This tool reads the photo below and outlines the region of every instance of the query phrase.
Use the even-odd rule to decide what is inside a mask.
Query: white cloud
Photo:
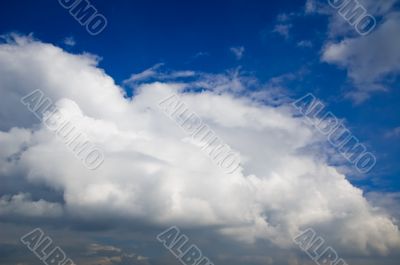
[[[313,45],[311,41],[307,40],[301,40],[303,41],[299,41],[297,44],[297,46],[305,48],[311,48]]]
[[[297,13],[291,12],[293,13],[282,13],[277,16],[276,21],[276,25],[275,23],[274,28],[271,32],[276,33],[284,37],[286,40],[289,39],[290,33],[290,29],[291,29],[293,25],[292,23],[293,19],[294,19],[300,15]]]
[[[277,33],[281,35],[286,39],[290,38],[289,37],[289,31],[292,26],[291,24],[276,24],[274,27],[273,32]]]
[[[127,80],[123,80],[125,81],[123,82],[127,84],[137,82],[143,80],[147,80],[147,79],[155,76],[156,74],[157,76],[157,69],[158,69],[165,64],[162,63],[159,63],[141,72],[136,74],[132,74]]]
[[[233,53],[237,60],[243,59],[242,58],[244,54],[245,50],[246,49],[242,46],[239,46],[237,47],[232,47],[231,46],[230,51]]]
[[[153,66],[141,72],[136,74],[132,74],[129,78],[123,81],[124,86],[125,85],[132,86],[136,86],[141,82],[147,82],[152,80],[158,80],[162,81],[180,78],[187,78],[192,77],[196,75],[196,72],[187,70],[180,71],[164,72],[160,71],[160,68],[165,65],[163,64],[165,63],[158,63]]]
[[[316,11],[316,4],[315,0],[307,0],[305,6],[305,12],[308,13],[312,13]]]
[[[346,93],[346,97],[350,98],[356,103],[361,103],[370,97],[374,92],[383,91],[390,91],[391,80],[393,76],[398,76],[400,72],[400,51],[398,48],[400,44],[400,14],[393,7],[397,0],[380,1],[368,0],[359,0],[358,2],[371,14],[377,19],[379,23],[369,35],[365,36],[358,35],[354,27],[349,24],[343,17],[338,14],[338,10],[331,7],[328,3],[322,4],[314,0],[308,0],[306,3],[306,9],[311,13],[316,13],[329,15],[328,36],[322,52],[321,59],[327,63],[334,64],[346,70],[348,77],[354,88]]]
[[[44,185],[64,192],[65,214],[74,218],[94,221],[106,218],[141,220],[154,225],[179,225],[183,227],[213,227],[222,234],[246,242],[265,240],[284,248],[292,247],[292,237],[305,227],[315,226],[324,231],[330,243],[358,254],[379,253],[385,254],[400,248],[400,235],[397,227],[389,217],[374,210],[363,196],[361,190],[352,186],[346,178],[310,152],[301,152],[310,145],[324,144],[318,136],[298,119],[287,105],[269,106],[239,95],[226,87],[234,79],[219,77],[210,82],[210,76],[195,84],[158,82],[139,85],[134,99],[126,99],[120,87],[97,66],[96,56],[70,54],[54,46],[23,37],[18,38],[0,45],[0,88],[2,95],[0,107],[1,121],[0,145],[7,147],[0,150],[1,176],[16,174],[25,175],[27,180],[38,185]],[[95,171],[87,170],[53,133],[49,131],[19,102],[20,98],[37,88],[43,89],[66,113],[82,113],[74,116],[81,129],[104,151],[106,159],[100,168]],[[191,109],[195,112],[232,148],[240,152],[243,168],[231,175],[227,175],[190,141],[181,129],[157,108],[158,102],[173,93],[178,93]],[[209,86],[203,93],[182,92],[185,88],[202,83]],[[237,77],[234,82],[238,91],[243,91],[246,85]]]
[[[90,246],[88,248],[88,254],[94,254],[100,252],[106,251],[107,252],[121,252],[123,251],[119,248],[109,245],[104,245],[93,243],[94,244],[90,244]]]
[[[194,58],[205,57],[211,55],[207,52],[201,51],[199,52],[198,52],[192,57]]]
[[[29,194],[22,193],[11,196],[4,196],[0,198],[0,216],[7,217],[48,217],[52,218],[57,217],[61,217],[63,213],[63,209],[61,205],[57,203],[52,203],[41,199],[33,202]]]
[[[285,22],[290,20],[290,16],[291,16],[290,14],[282,13],[281,15],[280,13],[277,17],[277,21],[280,22]]]
[[[88,264],[111,265],[120,264],[147,265],[151,264],[148,261],[148,257],[142,256],[135,253],[125,253],[122,249],[109,245],[104,245],[94,243],[96,244],[90,244],[87,248],[88,250],[83,260],[78,261],[81,264]]]
[[[399,205],[400,199],[400,193],[398,192],[390,192],[386,193],[380,192],[367,192],[366,196],[369,202],[370,201],[373,206],[378,207],[378,209],[382,212],[392,216],[397,219],[393,220],[397,224],[399,224],[400,220],[400,207],[399,209],[400,203]]]
[[[386,133],[385,134],[384,136],[387,138],[395,138],[400,137],[400,126],[396,127],[390,130]]]
[[[74,38],[72,37],[66,37],[64,40],[64,44],[68,46],[75,46],[76,44],[76,42]]]
[[[400,32],[400,13],[398,14],[392,14],[371,34],[365,37],[347,38],[338,43],[334,42],[328,42],[323,51],[322,60],[339,66],[347,69],[348,75],[356,88],[356,90],[347,94],[358,103],[363,101],[369,97],[372,91],[386,91],[387,87],[384,82],[387,77],[400,74],[400,49],[397,48],[400,46],[400,35],[396,33]]]

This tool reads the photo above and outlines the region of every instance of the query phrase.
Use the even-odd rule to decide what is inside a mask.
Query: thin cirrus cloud
[[[245,87],[239,75],[233,82],[238,91],[234,93],[227,88],[232,80],[221,75],[200,75],[201,80],[173,82],[160,81],[139,83],[134,98],[127,98],[122,88],[98,66],[97,56],[72,54],[58,47],[25,36],[11,35],[0,46],[0,87],[2,95],[0,109],[3,118],[0,124],[0,180],[23,176],[25,182],[49,187],[62,193],[62,203],[40,198],[33,199],[26,195],[9,191],[0,201],[0,209],[25,208],[30,204],[39,204],[44,210],[31,214],[18,211],[15,217],[27,220],[40,214],[42,218],[71,217],[75,220],[96,221],[104,219],[142,221],[155,226],[178,225],[182,227],[214,230],[217,234],[244,244],[266,241],[281,249],[291,249],[293,236],[307,227],[319,227],[331,245],[360,257],[377,254],[390,255],[400,249],[400,232],[390,216],[372,206],[361,190],[355,187],[338,171],[307,148],[312,145],[324,146],[324,142],[318,134],[304,124],[285,103],[275,106],[269,106],[239,93]],[[94,171],[87,170],[52,132],[48,131],[19,101],[21,97],[38,88],[42,89],[65,113],[72,113],[80,127],[104,151],[105,160],[102,166]],[[178,94],[186,104],[228,144],[241,154],[242,168],[230,176],[226,174],[188,138],[178,126],[158,109],[157,102],[174,93]],[[208,88],[200,94],[186,89],[199,83],[208,84]],[[141,78],[133,76],[132,81],[148,78],[144,73]],[[156,75],[157,69],[153,67],[151,75]]]
[[[153,80],[171,80],[179,78],[189,78],[194,76],[197,74],[193,71],[188,70],[184,71],[177,71],[167,72],[165,73],[161,72],[161,69],[164,65],[164,63],[157,63],[151,67],[139,73],[132,74],[128,79],[124,80],[123,79],[123,84],[127,86],[135,86],[142,82],[147,82]]]

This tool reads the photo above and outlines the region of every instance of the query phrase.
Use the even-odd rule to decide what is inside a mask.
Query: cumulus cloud
[[[349,79],[354,89],[347,91],[345,96],[357,103],[361,103],[370,97],[373,93],[381,91],[389,91],[393,82],[400,72],[400,52],[398,48],[400,44],[400,36],[398,33],[400,30],[400,14],[394,6],[396,2],[395,0],[382,1],[364,0],[357,1],[366,9],[366,11],[377,19],[378,24],[372,32],[366,36],[362,36],[357,33],[354,26],[350,25],[343,17],[338,14],[338,10],[331,7],[328,3],[324,4],[314,0],[307,0],[306,5],[307,13],[317,13],[329,16],[328,37],[322,51],[321,61],[336,65],[346,70]]]
[[[395,221],[397,225],[400,220],[400,211],[399,207],[400,197],[400,193],[398,192],[387,193],[377,192],[368,192],[366,195],[367,199],[376,207],[377,207],[383,212],[385,212],[396,218]]]
[[[391,76],[400,74],[400,51],[398,48],[400,45],[400,35],[396,33],[400,32],[400,13],[396,13],[387,16],[384,22],[370,35],[363,37],[345,39],[337,43],[328,42],[323,51],[322,60],[339,66],[347,69],[348,75],[351,80],[357,89],[347,94],[358,103],[363,101],[369,97],[371,92],[380,91],[386,91],[387,87],[385,83]]]
[[[400,247],[400,233],[390,217],[372,207],[364,197],[361,190],[351,185],[344,175],[311,152],[304,152],[312,145],[324,145],[323,140],[299,119],[287,104],[271,106],[226,88],[221,79],[231,83],[231,78],[217,78],[219,82],[210,82],[211,78],[189,82],[162,82],[140,83],[133,98],[127,98],[122,89],[97,66],[98,57],[86,54],[70,54],[57,47],[27,37],[15,36],[0,45],[0,87],[2,95],[0,107],[1,123],[0,145],[7,147],[0,149],[1,178],[18,174],[23,175],[29,182],[53,188],[62,192],[64,197],[63,214],[77,219],[97,221],[106,218],[142,221],[155,226],[178,225],[184,227],[207,228],[240,242],[251,243],[262,240],[282,248],[292,248],[292,238],[301,230],[311,226],[319,228],[333,245],[361,255],[372,253],[387,254]],[[85,168],[66,146],[20,103],[20,98],[31,92],[39,87],[66,113],[70,113],[76,123],[105,154],[105,161],[95,172]],[[157,107],[158,102],[174,93],[179,94],[183,101],[230,146],[240,153],[242,167],[233,174],[225,174],[183,131]],[[3,200],[5,204],[24,205],[33,203],[20,195],[11,194]],[[48,214],[53,204],[42,201],[36,214]],[[202,83],[209,87],[201,93],[190,91]],[[238,78],[235,83],[239,92],[247,85]]]

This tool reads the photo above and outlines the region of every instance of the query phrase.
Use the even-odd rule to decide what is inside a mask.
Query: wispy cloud
[[[63,42],[64,42],[65,45],[70,46],[71,46],[71,47],[76,45],[76,42],[74,38],[70,36],[71,37],[66,37]]]
[[[394,128],[386,132],[384,136],[387,138],[396,138],[400,137],[400,126],[395,128]]]
[[[242,59],[244,55],[245,49],[243,46],[238,46],[236,47],[232,47],[231,46],[230,51],[233,53],[237,60],[238,60]]]
[[[282,36],[286,39],[290,38],[289,37],[289,33],[290,29],[292,26],[292,24],[278,24],[274,26],[273,32],[276,33],[280,34]]]
[[[309,40],[301,40],[303,41],[299,41],[297,44],[298,47],[307,48],[312,48],[313,46],[312,42]]]
[[[123,81],[123,84],[126,85],[130,86],[134,86],[142,82],[153,80],[163,81],[168,80],[173,80],[181,78],[188,78],[193,77],[197,74],[195,73],[197,72],[189,70],[173,71],[162,71],[161,68],[166,64],[162,63],[158,63],[153,66],[139,73],[133,74],[127,79]]]

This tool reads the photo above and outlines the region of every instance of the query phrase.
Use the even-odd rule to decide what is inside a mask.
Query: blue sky
[[[302,69],[308,71],[305,75],[288,84],[287,88],[294,97],[299,97],[310,91],[329,104],[329,109],[339,117],[347,120],[355,135],[370,146],[380,157],[374,173],[380,178],[384,178],[384,182],[374,181],[371,177],[358,184],[386,191],[398,191],[400,187],[398,179],[400,168],[397,162],[399,143],[398,139],[387,139],[382,136],[400,125],[398,81],[390,83],[390,91],[376,94],[367,101],[357,105],[343,97],[344,91],[351,90],[352,84],[348,82],[345,70],[320,61],[321,50],[327,37],[328,17],[316,14],[304,15],[305,3],[301,1],[283,1],[268,3],[264,1],[219,1],[186,2],[178,1],[169,2],[153,1],[120,1],[116,4],[106,1],[96,1],[96,6],[107,18],[109,22],[106,29],[99,36],[91,36],[55,1],[16,1],[5,4],[1,11],[1,32],[19,32],[25,34],[32,33],[41,40],[59,45],[74,53],[88,52],[101,56],[100,66],[119,83],[134,73],[139,72],[161,62],[171,69],[192,70],[216,73],[238,68],[255,76],[263,83],[274,77],[297,72]],[[288,39],[272,31],[280,14],[289,14],[291,26]],[[245,47],[244,57],[238,61],[230,51],[230,47]],[[67,48],[63,42],[66,37],[73,37],[77,45]],[[298,43],[305,40],[311,42],[313,47],[298,47]]]
[[[338,119],[344,119],[347,127],[368,149],[377,158],[377,164],[368,174],[360,175],[351,170],[352,165],[344,163],[345,171],[341,171],[350,183],[370,196],[370,203],[387,208],[392,216],[399,217],[400,171],[400,104],[400,47],[400,35],[399,2],[395,0],[385,1],[360,1],[377,20],[377,27],[367,36],[360,36],[326,1],[310,0],[252,1],[164,1],[92,0],[91,4],[107,18],[107,26],[99,35],[92,36],[55,0],[43,0],[37,1],[17,0],[0,3],[0,35],[7,36],[17,34],[34,42],[59,47],[64,54],[70,54],[79,58],[91,53],[99,57],[88,66],[104,70],[106,76],[115,83],[106,85],[120,87],[130,97],[137,94],[142,98],[146,86],[155,81],[168,85],[172,83],[191,84],[201,82],[212,85],[211,80],[235,75],[245,88],[235,93],[235,97],[247,97],[253,90],[271,93],[272,97],[284,95],[285,101],[283,105],[308,93],[314,94]],[[67,184],[64,188],[61,182],[48,186],[47,179],[28,184],[23,181],[33,198],[52,198],[67,205]],[[24,78],[23,71],[17,72],[21,58],[15,55],[9,59],[0,60],[0,64],[4,64],[3,87],[16,87],[16,91],[24,91],[16,80],[10,85],[5,73],[18,72],[17,78]],[[65,222],[56,222],[55,226],[80,227],[88,233],[82,245],[88,243],[93,235],[78,215],[69,216]],[[98,236],[98,240],[105,244],[127,246],[127,242],[103,231]],[[25,79],[36,86],[53,82],[41,77],[40,66],[30,65],[34,69],[30,74],[38,76]],[[30,123],[22,119],[22,115],[15,117],[15,124],[1,123],[1,131],[5,133],[13,127],[23,127]],[[6,188],[0,189],[0,196],[13,196],[12,192],[21,192],[11,180],[5,180]],[[153,72],[150,77],[131,83],[125,81],[149,69]],[[231,242],[211,234],[218,242],[218,249],[224,249],[228,254]],[[11,221],[4,221],[2,225],[18,232],[18,218],[12,216]],[[94,107],[75,100],[81,109],[90,117]],[[96,119],[108,121],[120,119],[102,113],[97,117],[93,114]],[[88,90],[88,94],[101,98],[104,90]],[[220,132],[228,141],[236,138],[222,128]],[[286,255],[283,249],[275,250],[274,240],[270,252],[279,251],[279,260]],[[198,227],[190,227],[193,234],[200,234],[198,241],[204,240]],[[189,77],[174,78],[173,73],[194,73]],[[80,63],[71,65],[66,71],[80,71]],[[143,233],[145,244],[158,244],[151,241],[149,234]],[[201,112],[202,108],[195,106],[200,99],[186,99],[194,104],[193,108]],[[140,249],[150,256],[155,253],[142,245]],[[135,221],[134,227],[142,227],[142,223],[147,217]],[[247,249],[256,254],[261,249],[260,245]],[[269,142],[262,146],[261,148],[279,148]],[[118,110],[120,106],[110,104],[107,108]],[[290,135],[286,141],[279,137],[273,141],[290,142]],[[48,92],[55,97],[66,93]],[[262,124],[264,116],[254,122]],[[220,118],[209,118],[217,124]],[[76,75],[76,84],[80,83],[80,76]],[[205,88],[216,93],[217,88]],[[118,221],[126,225],[125,217]],[[255,172],[262,167],[253,165]],[[7,261],[2,262],[0,257],[0,264],[12,264]],[[363,260],[355,258],[354,265]],[[265,134],[266,139],[276,137]],[[236,245],[231,249],[240,249],[240,245]],[[102,227],[102,222],[92,226]],[[257,135],[256,131],[252,131],[250,135]],[[258,264],[255,257],[252,264]],[[5,111],[0,117],[6,117]],[[124,127],[121,122],[117,127]],[[86,71],[86,65],[81,72]],[[201,84],[197,89],[202,90]]]

